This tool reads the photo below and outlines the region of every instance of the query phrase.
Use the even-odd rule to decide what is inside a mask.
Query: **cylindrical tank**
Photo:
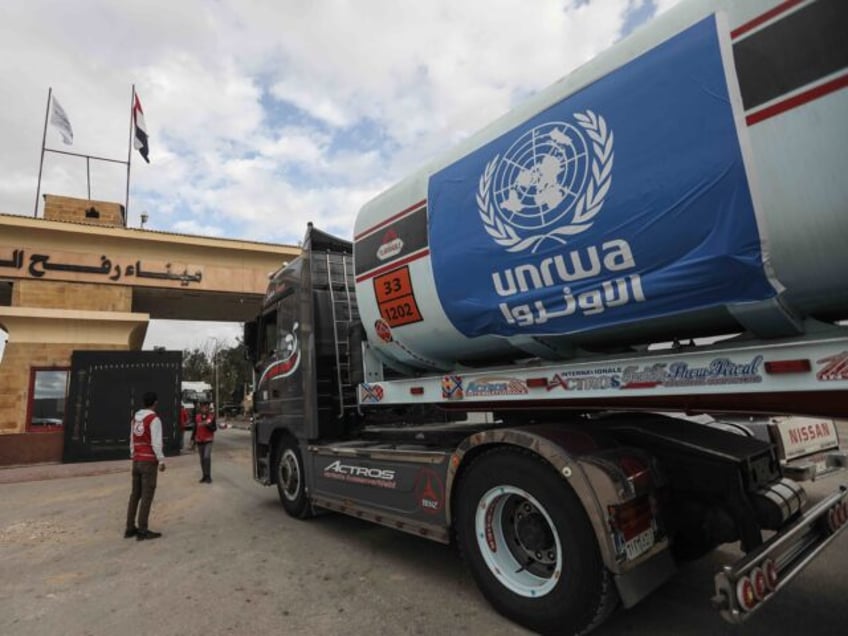
[[[759,336],[787,335],[804,316],[829,321],[848,319],[848,92],[845,88],[845,4],[822,0],[796,7],[767,0],[746,2],[702,0],[681,4],[367,204],[357,216],[354,234],[356,293],[368,340],[383,358],[401,369],[442,370],[461,364],[488,364],[536,356],[555,358],[643,343],[748,330]],[[795,46],[784,46],[789,33]]]

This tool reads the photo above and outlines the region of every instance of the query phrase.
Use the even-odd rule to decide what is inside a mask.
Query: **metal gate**
[[[129,458],[130,421],[134,412],[142,406],[142,395],[150,390],[158,394],[157,412],[163,424],[163,448],[166,455],[176,454],[180,451],[181,436],[179,420],[182,351],[74,351],[71,360],[71,375],[66,414],[63,462],[73,462]]]

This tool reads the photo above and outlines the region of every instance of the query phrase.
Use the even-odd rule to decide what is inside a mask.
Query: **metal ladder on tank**
[[[352,378],[350,343],[349,336],[351,326],[358,317],[354,315],[356,310],[352,300],[348,270],[348,257],[344,254],[340,254],[342,261],[342,272],[343,289],[335,291],[334,272],[331,261],[331,253],[327,251],[326,256],[327,273],[332,317],[336,368],[339,404],[339,418],[343,417],[346,407],[357,407],[355,388]]]

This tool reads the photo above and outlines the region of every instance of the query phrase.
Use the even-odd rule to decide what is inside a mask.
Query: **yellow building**
[[[142,347],[149,319],[211,320],[240,322],[251,319],[258,313],[270,273],[300,253],[299,247],[167,233],[124,227],[124,210],[121,204],[45,195],[44,219],[0,214],[0,327],[9,334],[0,368],[0,465],[55,461],[61,460],[63,437],[61,418],[47,416],[41,409],[48,395],[58,395],[56,386],[66,385],[73,350],[137,350]]]

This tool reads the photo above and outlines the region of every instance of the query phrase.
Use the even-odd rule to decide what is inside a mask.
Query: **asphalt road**
[[[151,516],[151,528],[165,532],[160,540],[145,542],[122,539],[126,501],[129,493],[129,462],[116,464],[109,474],[16,483],[0,483],[0,635],[61,634],[77,635],[152,634],[176,635],[273,633],[348,634],[527,634],[494,612],[482,597],[451,548],[340,515],[329,514],[304,522],[286,517],[273,490],[254,483],[250,471],[248,432],[230,429],[218,432],[213,458],[213,485],[198,484],[199,468],[195,455],[171,458],[159,484]],[[733,559],[733,551],[718,552],[681,570],[675,578],[634,609],[618,612],[596,633],[605,636],[621,634],[731,634],[760,635],[845,633],[848,616],[846,573],[848,569],[848,537],[842,536],[767,607],[740,628],[725,624],[709,605],[713,573],[723,560]],[[838,483],[832,480],[813,485],[812,494],[834,490]]]

